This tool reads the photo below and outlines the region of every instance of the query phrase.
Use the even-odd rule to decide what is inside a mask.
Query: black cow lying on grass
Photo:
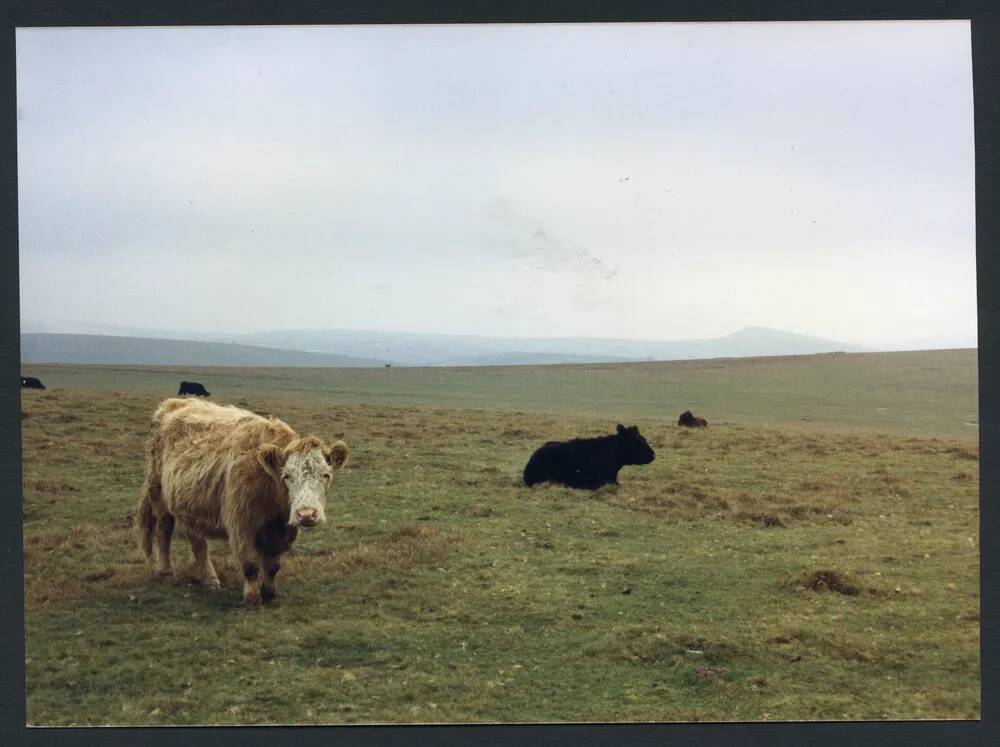
[[[44,390],[45,386],[41,383],[39,379],[35,377],[21,377],[21,387],[24,388],[40,389]]]
[[[178,392],[178,396],[190,394],[191,395],[208,397],[210,394],[201,383],[182,381]]]
[[[619,424],[615,435],[571,440],[564,442],[549,441],[534,452],[524,469],[524,481],[528,486],[547,481],[560,483],[572,488],[595,489],[605,484],[618,484],[618,472],[623,466],[648,464],[654,460],[655,452],[640,434],[637,426],[626,427]]]
[[[681,414],[678,421],[678,426],[682,426],[691,428],[698,427],[703,427],[707,426],[707,421],[702,418],[693,416],[693,414],[688,410]]]

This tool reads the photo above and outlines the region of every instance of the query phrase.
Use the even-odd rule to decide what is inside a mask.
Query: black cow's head
[[[622,464],[640,465],[652,462],[655,457],[655,453],[643,436],[640,434],[637,426],[626,427],[618,423],[617,433]]]

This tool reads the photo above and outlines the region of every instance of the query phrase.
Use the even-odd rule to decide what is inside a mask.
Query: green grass
[[[178,368],[39,365],[25,366],[23,371],[57,387],[87,387],[175,394],[180,379],[187,378],[203,382],[216,398],[245,399],[254,404],[262,395],[313,402],[318,406],[360,403],[422,405],[464,409],[497,408],[624,419],[649,418],[674,422],[682,410],[691,409],[714,424],[725,423],[760,426],[792,423],[859,426],[938,435],[976,435],[978,422],[976,350],[863,354],[841,354],[650,363],[456,368],[305,369]]]
[[[22,393],[28,721],[35,725],[979,718],[978,450],[974,351],[653,364],[475,369],[253,370],[168,371],[152,369],[30,366],[50,390]],[[132,517],[143,475],[143,444],[152,408],[182,377],[204,382],[216,400],[279,415],[299,431],[346,439],[352,456],[328,500],[329,524],[301,534],[279,577],[280,602],[257,613],[240,612],[240,575],[223,542],[211,544],[223,590],[154,579],[136,547]],[[519,473],[532,450],[546,439],[609,433],[617,421],[638,423],[658,454],[651,466],[623,469],[620,486],[594,492],[522,487]],[[709,429],[689,432],[672,424],[686,407],[710,419]],[[185,540],[177,538],[175,566],[191,563]]]

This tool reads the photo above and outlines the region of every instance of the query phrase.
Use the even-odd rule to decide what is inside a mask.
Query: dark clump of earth
[[[826,570],[820,570],[808,575],[804,581],[804,585],[808,588],[814,591],[830,591],[845,595],[853,596],[860,594],[860,589],[844,580],[842,576],[834,571]]]

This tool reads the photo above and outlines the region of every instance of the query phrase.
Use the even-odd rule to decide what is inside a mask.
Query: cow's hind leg
[[[139,531],[140,547],[144,553],[148,562],[152,563],[153,557],[153,541],[157,528],[158,519],[157,515],[160,511],[162,499],[162,490],[159,478],[154,466],[150,464],[143,486],[137,513],[137,523]]]
[[[144,491],[143,495],[140,501],[137,513],[137,523],[139,530],[139,545],[149,563],[153,562],[153,538],[156,530],[157,520],[147,493]]]
[[[173,515],[169,513],[163,513],[158,519],[156,527],[156,532],[159,560],[159,566],[158,573],[162,576],[168,576],[173,574],[173,570],[171,560],[171,542],[175,524],[175,520]]]
[[[189,533],[188,537],[195,560],[195,565],[193,573],[195,578],[207,587],[217,588],[221,586],[219,579],[210,558],[207,542],[205,538],[194,533]]]

